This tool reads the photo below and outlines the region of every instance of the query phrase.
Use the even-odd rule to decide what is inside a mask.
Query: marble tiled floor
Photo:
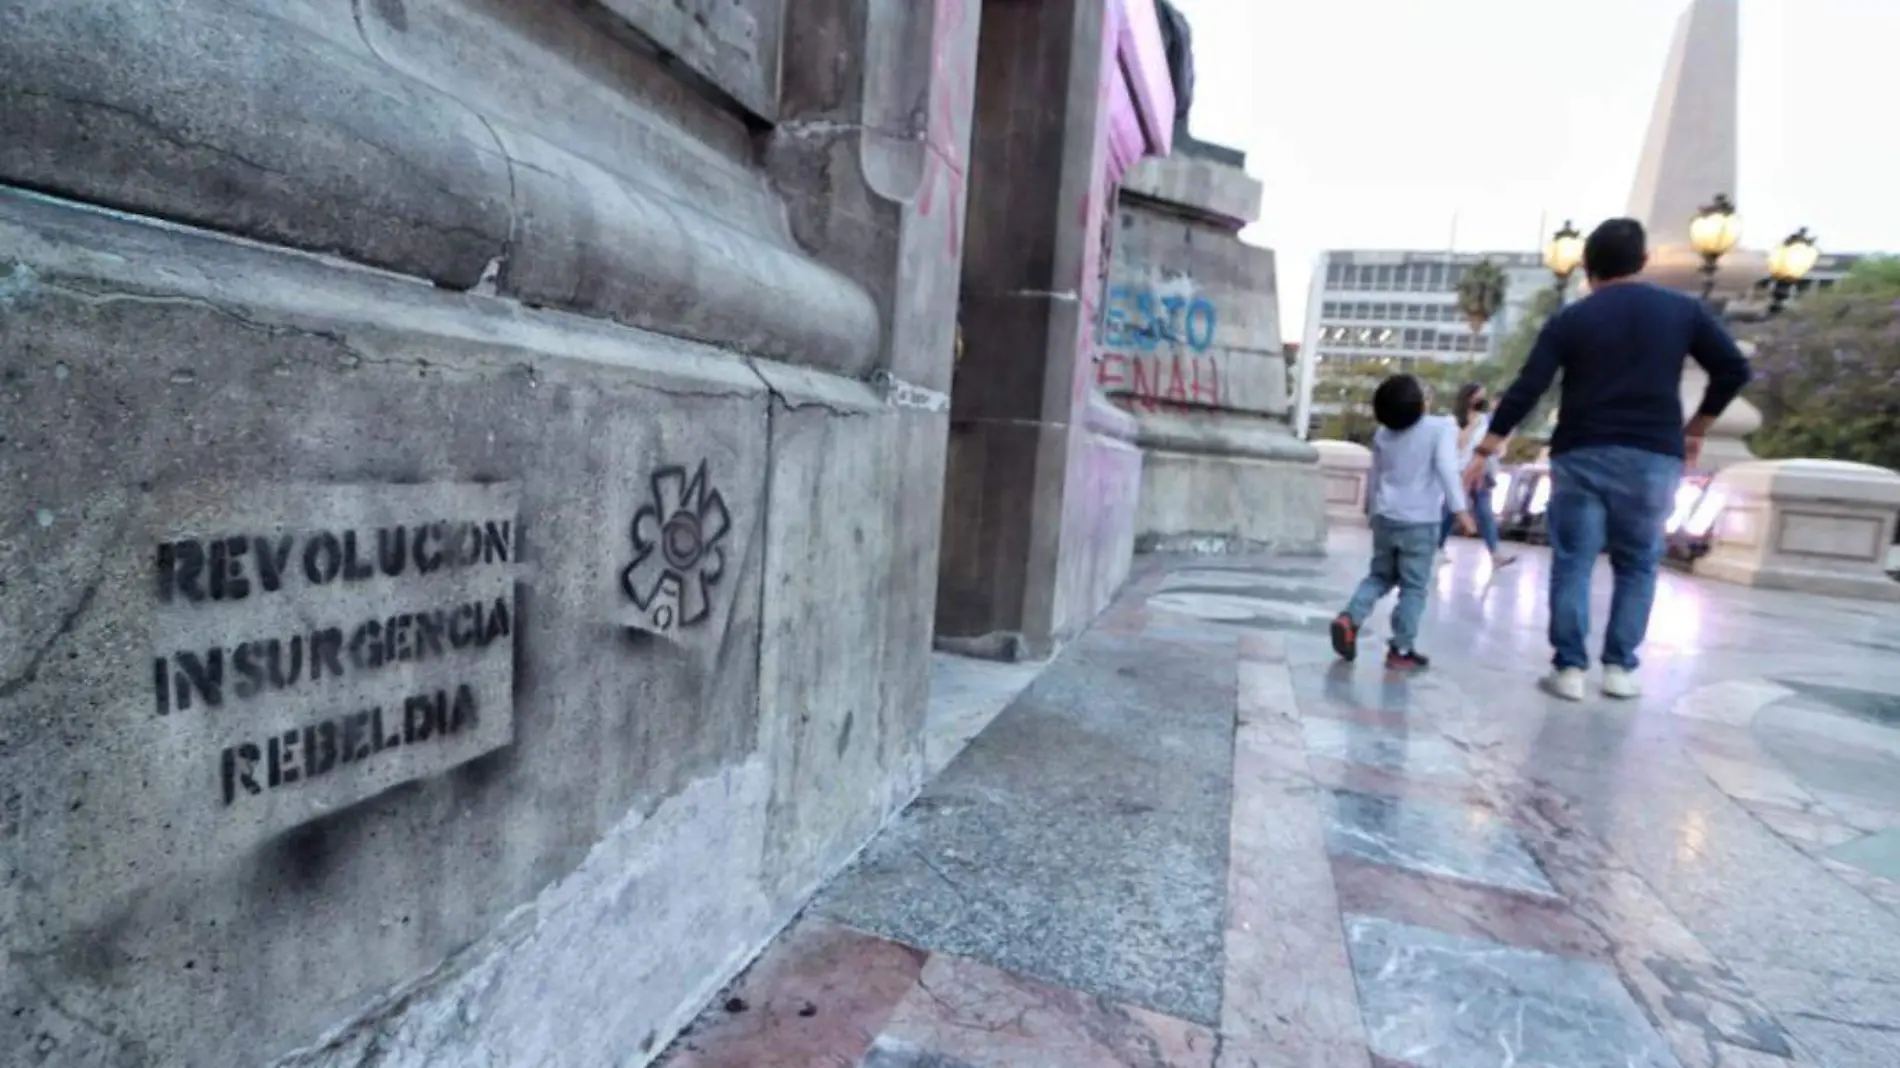
[[[907,947],[814,918],[797,926],[677,1043],[670,1063],[677,1068],[754,1068],[835,1065],[869,1068],[960,1068],[967,1065],[1057,1065],[1092,1068],[1126,1065],[1212,1065],[1216,1041],[1212,1030],[1097,997],[1026,979],[971,960]]]
[[[1561,704],[1533,688],[1544,662],[1542,552],[1495,576],[1467,542],[1438,576],[1422,644],[1439,657],[1432,671],[1408,678],[1332,660],[1323,624],[1359,575],[1366,539],[1346,533],[1325,560],[1145,559],[1121,601],[985,728],[986,711],[937,714],[944,773],[684,1037],[666,1061],[681,1068],[1085,1068],[1093,1066],[1280,1068],[1764,1068],[1791,1065],[1881,1068],[1900,1062],[1900,663],[1873,650],[1900,648],[1900,614],[1888,607],[1721,586],[1676,573],[1663,576],[1640,702]],[[1017,687],[1033,669],[942,687],[951,705]]]

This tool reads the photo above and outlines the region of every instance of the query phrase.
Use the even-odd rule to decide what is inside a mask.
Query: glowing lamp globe
[[[1690,224],[1690,241],[1697,252],[1706,258],[1714,259],[1725,255],[1738,245],[1742,235],[1742,224],[1734,204],[1726,194],[1718,194],[1710,204],[1703,207]]]

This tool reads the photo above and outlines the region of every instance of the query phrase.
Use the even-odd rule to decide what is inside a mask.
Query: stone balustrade
[[[1325,513],[1329,523],[1342,526],[1364,526],[1366,522],[1366,503],[1372,451],[1364,446],[1346,441],[1322,440],[1312,443],[1318,453],[1323,485]]]
[[[1829,460],[1751,461],[1728,467],[1718,474],[1709,492],[1724,495],[1712,552],[1695,565],[1696,573],[1746,585],[1885,600],[1900,600],[1900,585],[1885,572],[1900,510],[1900,474],[1876,466]]]

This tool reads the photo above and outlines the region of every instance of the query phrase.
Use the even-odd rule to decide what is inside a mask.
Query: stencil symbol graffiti
[[[655,471],[650,479],[651,501],[636,512],[631,530],[636,556],[622,574],[622,587],[642,615],[646,629],[665,634],[703,622],[711,613],[711,592],[723,577],[727,559],[721,543],[730,530],[730,516],[720,493],[710,485],[705,460],[689,476],[686,467],[672,464]]]

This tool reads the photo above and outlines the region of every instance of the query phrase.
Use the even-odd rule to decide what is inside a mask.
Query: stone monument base
[[[1823,460],[1753,461],[1729,467],[1718,474],[1709,492],[1725,495],[1711,554],[1695,563],[1695,573],[1744,585],[1884,600],[1900,600],[1900,584],[1885,572],[1886,559],[1894,538],[1896,515],[1900,513],[1900,474],[1871,465]]]
[[[1315,555],[1323,551],[1326,535],[1325,498],[1317,451],[1296,439],[1277,421],[1224,412],[1182,414],[1157,412],[1138,415],[1143,462],[1136,545],[1139,552],[1185,551],[1207,553],[1263,551]]]

